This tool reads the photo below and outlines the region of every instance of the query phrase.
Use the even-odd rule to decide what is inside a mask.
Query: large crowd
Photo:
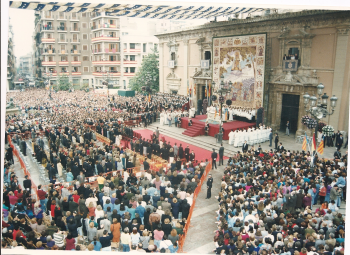
[[[296,151],[276,150],[264,151],[252,149],[244,153],[238,153],[229,159],[223,174],[220,193],[216,197],[219,203],[216,220],[218,228],[215,232],[214,240],[216,247],[215,254],[248,254],[319,255],[335,255],[344,254],[345,216],[338,211],[342,200],[346,200],[347,153],[338,159],[329,160],[316,157],[312,158],[309,153]]]
[[[6,135],[11,134],[13,143],[18,144],[25,156],[27,151],[26,141],[31,141],[32,145],[33,157],[46,168],[50,183],[38,186],[37,196],[32,196],[31,181],[28,177],[20,184],[13,168],[13,152],[11,146],[7,150],[4,176],[5,186],[3,192],[3,215],[2,230],[4,241],[3,248],[23,249],[108,250],[114,249],[123,251],[136,250],[149,252],[156,251],[177,252],[179,235],[183,234],[183,229],[192,204],[193,194],[208,162],[197,162],[188,149],[181,146],[173,146],[159,138],[159,131],[155,132],[151,138],[131,139],[129,149],[120,144],[122,136],[133,137],[133,130],[122,123],[138,116],[147,123],[152,123],[161,110],[180,110],[186,101],[183,97],[164,94],[157,94],[150,97],[139,95],[133,98],[114,96],[109,99],[80,91],[71,93],[61,92],[52,95],[52,99],[48,100],[47,90],[8,94],[8,98],[12,97],[14,104],[21,106],[22,113],[6,117]],[[168,171],[162,168],[155,172],[150,170],[150,160],[153,155],[170,163]],[[144,156],[142,175],[120,171],[141,165],[142,154]],[[111,140],[110,145],[96,141],[97,133]],[[89,177],[97,175],[96,183],[86,183]],[[65,180],[63,184],[55,185],[62,174]],[[95,125],[96,130],[90,128]]]
[[[199,183],[208,162],[198,162],[190,148],[182,148],[181,144],[172,146],[159,137],[158,129],[150,138],[135,138],[132,127],[123,124],[129,120],[140,119],[145,126],[160,117],[162,123],[178,125],[182,117],[188,114],[182,107],[188,101],[185,97],[159,93],[150,97],[139,94],[132,98],[119,97],[115,95],[108,98],[83,91],[53,93],[50,101],[47,90],[35,90],[8,94],[6,99],[13,98],[13,102],[21,108],[20,114],[6,117],[6,137],[11,134],[13,143],[17,144],[26,156],[26,141],[30,141],[34,158],[46,169],[50,183],[39,185],[36,196],[32,196],[32,183],[28,177],[20,184],[13,166],[13,152],[11,146],[7,148],[4,175],[2,237],[2,248],[29,249],[110,251],[115,250],[125,251],[136,250],[143,252],[177,252],[179,237],[183,232],[193,200],[193,194]],[[346,196],[347,155],[336,155],[334,160],[322,159],[303,152],[286,151],[282,145],[278,147],[275,139],[275,150],[262,152],[261,148],[248,150],[230,157],[223,173],[220,192],[217,198],[219,205],[217,220],[218,226],[214,239],[217,254],[273,254],[296,255],[323,254],[328,255],[344,254],[345,217],[338,212],[341,202]],[[244,142],[252,144],[270,140],[272,144],[272,133],[268,126],[246,132],[231,132],[229,143],[239,146]],[[169,168],[152,171],[150,167],[152,157],[157,157],[169,163]],[[110,145],[97,141],[98,134],[111,140]],[[141,167],[142,173],[134,174],[123,170]],[[129,137],[130,144],[122,144],[122,137]],[[57,179],[63,177],[66,182],[57,185]],[[96,176],[96,182],[88,183],[89,177]],[[314,205],[321,205],[315,211]]]

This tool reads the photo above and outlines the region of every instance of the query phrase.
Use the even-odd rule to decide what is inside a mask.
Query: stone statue
[[[6,109],[14,109],[15,107],[14,103],[13,102],[13,98],[10,98],[10,102],[8,104],[7,102]]]

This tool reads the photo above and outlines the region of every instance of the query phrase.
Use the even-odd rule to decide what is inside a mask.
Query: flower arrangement
[[[316,127],[317,123],[317,121],[316,120],[311,118],[307,115],[306,115],[302,117],[301,120],[302,124],[306,126],[307,128],[311,129]]]
[[[325,136],[332,136],[334,132],[334,128],[332,126],[328,125],[326,127],[325,125],[322,129],[322,133],[323,132]]]
[[[325,128],[326,124],[323,122],[319,122],[318,125],[318,132],[322,133],[323,129],[324,126]]]

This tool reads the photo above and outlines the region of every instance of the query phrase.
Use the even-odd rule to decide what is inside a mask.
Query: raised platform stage
[[[204,121],[207,117],[207,115],[199,115],[194,118],[191,118],[192,120],[193,125],[189,127],[188,124],[189,119],[190,118],[186,117],[181,118],[181,127],[186,129],[187,130],[182,133],[185,135],[192,137],[196,136],[203,135],[205,134],[204,129],[205,125],[205,121]],[[229,140],[228,135],[232,129],[234,131],[237,129],[245,129],[256,126],[256,125],[255,121],[250,123],[242,121],[235,120],[233,121],[229,121],[224,123],[223,126],[224,132],[223,136],[223,140]],[[209,131],[208,135],[214,137],[218,132],[219,134],[219,124],[209,124]]]

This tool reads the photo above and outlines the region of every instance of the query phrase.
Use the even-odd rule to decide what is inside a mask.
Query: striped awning
[[[220,16],[229,16],[234,14],[259,12],[265,10],[262,8],[229,7],[209,6],[180,6],[160,5],[158,6],[154,5],[120,4],[77,3],[71,2],[67,3],[61,2],[32,2],[10,1],[10,8],[26,9],[30,10],[41,11],[66,12],[75,12],[79,13],[84,12],[106,12],[107,15],[114,16],[120,16],[141,18],[162,19],[182,20],[191,19],[204,19]]]

